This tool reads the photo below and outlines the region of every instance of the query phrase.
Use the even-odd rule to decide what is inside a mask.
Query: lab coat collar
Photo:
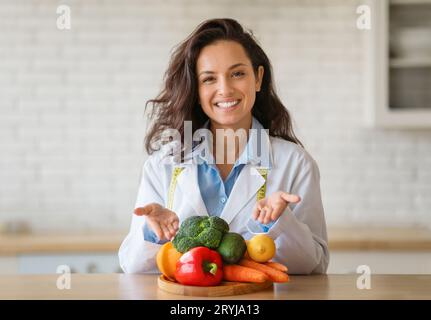
[[[190,211],[190,216],[194,215],[205,216],[209,216],[207,211],[206,206],[200,193],[200,190],[198,182],[198,171],[197,173],[198,167],[195,165],[191,166],[185,166],[182,173],[178,176],[177,180],[177,184],[181,192],[181,194],[186,195],[187,200],[194,210],[195,210],[196,214],[192,214]],[[198,194],[191,195],[192,190],[197,190]]]
[[[269,133],[254,116],[252,119],[252,130],[249,135],[249,140],[244,151],[241,155],[240,159],[245,158],[244,162],[247,164],[251,164],[255,166],[265,167],[271,170],[273,163],[273,158],[270,140]]]
[[[220,216],[223,220],[224,219],[229,225],[234,218],[246,205],[254,197],[256,197],[258,190],[263,186],[266,181],[259,172],[254,166],[245,166],[241,171],[234,185],[230,195],[222,212]]]
[[[255,117],[252,117],[252,125],[247,144],[237,161],[235,165],[242,164],[250,164],[257,167],[262,167],[270,169],[273,167],[274,163],[269,133]],[[184,164],[198,164],[204,161],[208,163],[215,163],[215,160],[211,152],[205,152],[211,150],[212,150],[212,137],[207,130],[203,130],[201,137],[201,142],[194,142],[192,150],[184,158]],[[203,128],[209,129],[209,120],[204,124]]]

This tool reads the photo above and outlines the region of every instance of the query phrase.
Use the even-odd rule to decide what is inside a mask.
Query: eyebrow
[[[234,69],[235,68],[239,66],[247,66],[246,64],[242,63],[237,63],[233,65],[228,68],[228,70]],[[199,73],[198,77],[202,75],[203,74],[214,74],[214,72],[212,71],[203,71]]]

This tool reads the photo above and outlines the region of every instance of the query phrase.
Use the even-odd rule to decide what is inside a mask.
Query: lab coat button
[[[225,203],[226,202],[226,198],[224,197],[222,197],[221,200],[222,203]]]

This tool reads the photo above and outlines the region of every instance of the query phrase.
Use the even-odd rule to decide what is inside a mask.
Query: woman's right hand
[[[139,216],[145,216],[148,224],[158,237],[161,240],[167,239],[168,240],[172,240],[178,230],[179,226],[179,220],[176,214],[172,211],[156,203],[152,203],[142,207],[135,209],[134,213]]]

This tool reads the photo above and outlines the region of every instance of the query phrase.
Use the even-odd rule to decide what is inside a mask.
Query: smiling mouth
[[[235,101],[225,102],[220,102],[215,104],[216,107],[223,109],[228,109],[234,107],[240,103],[242,101],[240,100],[233,100]]]

